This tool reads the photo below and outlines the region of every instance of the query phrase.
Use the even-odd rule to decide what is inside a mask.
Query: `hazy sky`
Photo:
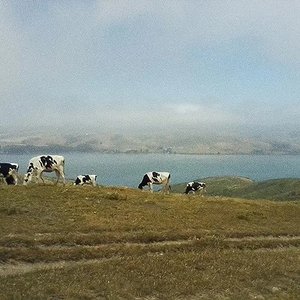
[[[63,126],[77,128],[89,126],[100,128],[150,128],[159,129],[187,127],[192,129],[219,126],[273,126],[281,124],[285,127],[300,127],[300,0],[284,0],[280,1],[264,0],[227,1],[175,0],[141,0],[97,1],[45,0],[25,1],[1,0],[0,5],[0,102],[1,116],[0,125],[27,127],[43,125]]]

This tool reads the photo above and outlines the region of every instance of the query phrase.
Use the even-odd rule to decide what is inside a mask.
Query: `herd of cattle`
[[[42,175],[45,172],[55,172],[57,177],[57,184],[61,176],[64,185],[65,183],[65,177],[64,170],[65,160],[63,156],[57,155],[41,155],[30,159],[27,171],[24,177],[23,184],[26,185],[31,181],[34,176],[37,178],[38,182],[44,182]],[[162,191],[168,193],[170,190],[170,182],[171,174],[168,172],[148,172],[143,176],[142,180],[138,186],[138,188],[142,190],[144,186],[148,186],[149,190],[153,193],[153,184],[163,186]],[[19,165],[16,163],[0,163],[0,176],[4,177],[4,182],[9,185],[14,185],[18,184],[18,178],[20,178],[18,173]],[[198,191],[205,191],[207,185],[203,182],[194,181],[187,183],[185,190],[185,194],[194,193]],[[97,175],[78,175],[74,182],[74,185],[80,185],[89,184],[96,186]]]

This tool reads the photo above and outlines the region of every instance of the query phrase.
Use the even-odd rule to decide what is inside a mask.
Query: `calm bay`
[[[195,155],[169,154],[124,154],[76,153],[59,153],[65,156],[66,163],[65,167],[66,179],[73,180],[77,175],[84,174],[94,174],[98,175],[98,184],[105,185],[110,185],[136,187],[144,174],[149,171],[170,171],[172,178],[172,183],[180,183],[202,178],[220,176],[237,176],[246,177],[258,181],[280,178],[300,178],[300,156],[286,155]],[[36,154],[27,154],[17,155],[2,154],[0,157],[0,162],[14,162],[18,163],[20,167],[19,172],[23,175],[26,171],[29,159]]]

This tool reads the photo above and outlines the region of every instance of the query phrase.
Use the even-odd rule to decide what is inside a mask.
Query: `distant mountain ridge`
[[[39,134],[28,136],[22,134],[16,135],[0,134],[0,153],[22,153],[47,151],[48,152],[76,151],[83,152],[122,153],[168,153],[191,154],[294,154],[300,154],[300,140],[297,136],[284,139],[253,137],[219,136],[190,135],[177,135],[173,134],[159,135],[127,135],[107,133],[107,134],[88,133],[75,135],[76,134],[59,134],[55,133]]]

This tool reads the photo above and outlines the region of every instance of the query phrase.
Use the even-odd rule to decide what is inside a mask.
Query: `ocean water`
[[[94,174],[98,175],[97,180],[98,184],[107,185],[137,187],[144,174],[149,171],[167,171],[171,173],[171,183],[177,183],[186,182],[207,177],[222,176],[238,176],[247,177],[254,180],[259,181],[278,178],[300,178],[300,156],[284,155],[194,155],[169,154],[112,154],[90,153],[61,153],[65,158],[65,170],[66,178],[71,180],[75,179],[77,175],[84,174]],[[20,167],[19,171],[22,175],[26,172],[29,159],[36,154],[23,154],[21,155],[0,155],[0,162],[14,162],[18,163]],[[44,176],[51,176],[49,173]]]

